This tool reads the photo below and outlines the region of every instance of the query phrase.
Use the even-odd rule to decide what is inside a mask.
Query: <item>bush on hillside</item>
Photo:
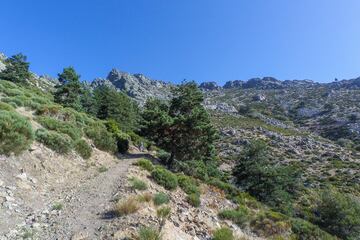
[[[235,223],[241,227],[246,223],[249,221],[249,212],[247,208],[245,207],[239,206],[238,209],[234,210],[228,209],[223,210],[218,214],[221,219],[225,219],[233,221]]]
[[[162,238],[160,233],[158,229],[154,227],[141,227],[139,230],[137,239],[140,240],[161,240]]]
[[[143,159],[138,160],[136,164],[138,166],[150,172],[153,171],[154,167],[154,166],[150,160],[142,158]]]
[[[219,229],[218,229],[214,232],[213,237],[212,239],[215,240],[233,240],[235,239],[233,233],[233,231],[227,227],[223,227]]]
[[[293,233],[296,234],[296,239],[301,240],[334,240],[337,239],[326,232],[322,230],[317,226],[312,224],[309,222],[302,219],[292,219],[291,224],[291,228]]]
[[[153,179],[156,180],[154,181],[165,188],[165,189],[170,190],[175,190],[178,185],[178,183],[176,175],[166,169],[162,167],[156,167],[151,174]]]
[[[178,174],[177,176],[179,185],[185,193],[190,194],[200,194],[200,191],[197,185],[197,183],[195,179],[189,176],[187,176],[183,174]]]
[[[13,106],[4,102],[0,102],[0,110],[10,111],[14,111],[15,110]]]
[[[188,194],[187,198],[187,202],[194,207],[199,207],[201,203],[200,196],[200,194],[196,193],[190,193],[192,194]]]
[[[341,238],[346,239],[356,239],[356,237],[360,236],[360,201],[356,199],[352,196],[347,194],[343,194],[336,191],[332,189],[329,189],[324,191],[320,194],[320,198],[316,204],[314,209],[315,215],[315,223],[328,232]]]
[[[100,123],[96,123],[89,126],[85,129],[85,132],[87,136],[88,137],[92,140],[97,148],[101,150],[106,151],[113,153],[116,151],[116,142],[113,136],[110,132],[108,132],[104,125]]]
[[[167,204],[169,202],[169,198],[167,194],[162,192],[158,192],[160,193],[156,193],[153,198],[153,201],[156,206],[162,205],[163,204]]]
[[[116,141],[117,148],[118,152],[122,153],[126,153],[128,151],[130,142],[130,136],[120,130],[118,123],[115,120],[111,119],[106,122],[106,124],[107,130],[111,133],[112,133]]]
[[[93,151],[91,147],[86,141],[82,139],[78,139],[78,140],[74,142],[74,147],[76,151],[81,157],[85,159],[89,159],[91,157],[92,151]]]
[[[58,133],[53,131],[49,131],[45,129],[38,129],[36,132],[36,140],[51,149],[60,154],[65,154],[70,152],[72,148],[72,143],[71,138],[64,134]]]
[[[7,154],[13,153],[18,154],[27,149],[28,149],[34,138],[34,134],[31,125],[28,120],[16,113],[8,111],[0,110],[0,154]]]
[[[41,116],[36,119],[42,126],[43,126],[49,130],[50,130],[66,134],[74,140],[76,140],[82,137],[82,133],[81,129],[74,124],[70,122],[59,121],[59,120],[49,117],[45,116]]]

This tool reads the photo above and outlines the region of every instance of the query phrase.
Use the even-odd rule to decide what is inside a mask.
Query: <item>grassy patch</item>
[[[146,190],[148,188],[147,184],[143,181],[137,178],[134,177],[130,179],[130,183],[132,188],[138,190]]]
[[[138,236],[137,240],[161,240],[162,238],[160,233],[158,229],[154,227],[142,227],[139,229]]]
[[[138,211],[140,207],[139,203],[137,199],[133,197],[130,197],[130,198],[120,201],[116,204],[115,212],[116,212],[118,216],[122,216],[132,214]]]
[[[158,192],[160,193],[156,193],[153,198],[153,201],[156,206],[162,205],[163,204],[167,204],[169,202],[169,198],[167,194],[162,192]]]
[[[218,229],[214,232],[213,237],[212,239],[215,240],[233,240],[235,239],[233,233],[233,231],[227,227],[223,227],[219,229]]]

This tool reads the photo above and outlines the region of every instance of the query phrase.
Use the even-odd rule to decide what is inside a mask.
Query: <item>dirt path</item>
[[[99,174],[93,178],[89,179],[84,182],[80,183],[74,188],[68,189],[63,197],[64,201],[62,209],[58,214],[47,219],[47,223],[48,227],[44,228],[38,235],[39,239],[94,239],[98,239],[98,234],[105,229],[108,222],[106,213],[111,212],[112,202],[118,189],[122,187],[126,179],[127,172],[129,167],[137,159],[122,159],[115,165],[106,171]]]

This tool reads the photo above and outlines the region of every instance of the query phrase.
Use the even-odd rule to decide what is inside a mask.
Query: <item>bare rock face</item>
[[[218,90],[222,88],[216,84],[218,83],[214,82],[204,82],[200,84],[199,87],[200,89],[205,90]]]
[[[6,56],[2,53],[0,51],[0,72],[4,71],[6,68],[6,64],[5,66],[4,62],[6,58]]]
[[[117,70],[118,69],[113,69],[108,75],[106,79],[95,79],[91,85],[95,87],[102,85],[114,86],[117,90],[126,92],[129,96],[135,99],[140,105],[144,105],[148,98],[156,98],[166,100],[170,98],[171,94],[171,89],[173,85],[162,81],[156,80],[151,79],[141,74],[131,74]]]

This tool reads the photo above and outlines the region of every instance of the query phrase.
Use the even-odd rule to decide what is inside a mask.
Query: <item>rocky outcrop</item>
[[[4,71],[6,68],[6,64],[5,66],[4,62],[6,58],[6,56],[2,53],[0,51],[0,72]]]
[[[223,87],[223,88],[227,89],[234,88],[241,88],[245,82],[246,81],[239,80],[236,80],[232,81],[227,81]]]
[[[218,90],[222,88],[216,84],[218,83],[214,82],[204,82],[200,84],[199,87],[200,89],[205,90]]]
[[[173,85],[162,81],[156,80],[151,79],[141,74],[130,74],[126,72],[120,71],[114,68],[108,75],[106,79],[97,78],[92,82],[91,87],[95,88],[102,85],[106,85],[111,87],[115,87],[117,90],[126,92],[129,96],[135,99],[142,107],[145,103],[148,98],[156,98],[165,100],[170,98],[171,94],[171,89]]]

